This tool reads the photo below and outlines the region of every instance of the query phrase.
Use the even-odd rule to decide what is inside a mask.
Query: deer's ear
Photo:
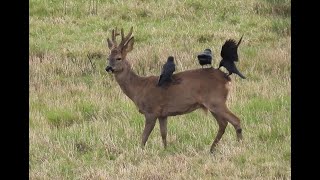
[[[113,45],[113,44],[109,38],[107,38],[107,41],[109,49],[111,50],[111,49]]]
[[[124,46],[123,45],[122,51],[127,53],[131,51],[133,48],[134,41],[134,37],[131,37]]]

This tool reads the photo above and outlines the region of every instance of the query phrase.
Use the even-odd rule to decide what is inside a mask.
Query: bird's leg
[[[228,78],[228,74],[224,72],[224,77],[227,78]]]
[[[228,72],[230,73],[226,76],[230,76],[232,73],[233,72]]]

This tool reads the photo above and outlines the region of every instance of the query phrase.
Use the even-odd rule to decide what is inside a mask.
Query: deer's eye
[[[116,58],[117,61],[118,59],[118,61],[122,59],[120,58]]]

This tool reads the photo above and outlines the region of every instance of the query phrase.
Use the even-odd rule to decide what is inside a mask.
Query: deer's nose
[[[107,66],[105,70],[108,72],[111,72],[109,71],[114,72],[114,70],[111,66]]]

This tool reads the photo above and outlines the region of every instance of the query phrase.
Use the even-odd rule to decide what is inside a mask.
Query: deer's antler
[[[116,38],[116,36],[121,35],[117,32],[117,28],[116,28],[112,30],[112,37],[111,35],[112,42],[108,37],[107,39],[109,48],[114,47],[118,46],[117,45]]]
[[[133,28],[132,26],[129,32],[125,38],[124,35],[124,31],[122,27],[121,32],[121,41],[119,45],[120,46],[124,46],[125,44],[129,39],[132,34],[133,30]]]

